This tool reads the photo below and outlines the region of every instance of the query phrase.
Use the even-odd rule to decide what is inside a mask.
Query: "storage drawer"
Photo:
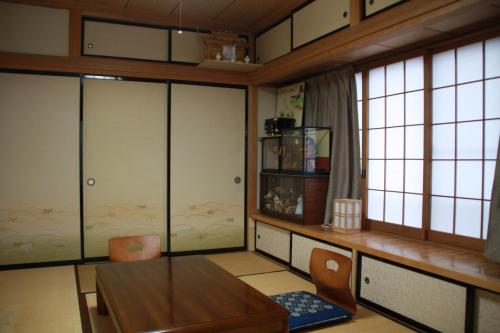
[[[291,19],[286,19],[286,20],[260,35],[256,37],[255,41],[256,47],[256,57],[255,62],[258,64],[263,64],[288,53],[291,52]]]
[[[168,29],[134,25],[122,23],[111,23],[84,19],[84,38],[83,53],[86,55],[94,55],[145,60],[162,61],[168,61]]]
[[[19,4],[0,2],[0,51],[33,54],[60,56],[68,56],[69,27],[69,10],[50,8]]]
[[[256,222],[256,249],[264,252],[284,261],[288,263],[290,262],[290,232],[286,230],[269,225],[260,222]]]
[[[465,328],[466,304],[466,287],[424,274],[362,255],[359,260],[361,260],[361,268],[358,274],[359,280],[358,297],[360,301],[366,300],[433,329],[443,332],[464,332]]]
[[[299,10],[293,14],[293,48],[296,48],[341,28],[349,25],[349,14],[350,0],[316,0]]]
[[[500,323],[500,294],[493,293],[479,289],[476,289],[476,293],[475,302],[476,308],[474,314],[474,321],[475,325],[474,332],[481,333],[494,333],[499,331]]]
[[[296,234],[292,234],[292,245],[291,262],[291,266],[299,270],[309,274],[310,273],[309,268],[310,258],[313,248],[319,248],[329,250],[351,258],[352,258],[352,252],[347,250],[312,239]]]
[[[365,7],[364,5],[365,12],[365,16],[369,16],[389,7],[390,7],[400,2],[402,2],[405,0],[365,0]]]

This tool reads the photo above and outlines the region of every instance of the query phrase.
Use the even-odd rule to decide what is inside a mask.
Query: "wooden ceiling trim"
[[[166,80],[178,80],[189,81],[247,85],[248,83],[248,77],[246,73],[205,69],[194,66],[189,66],[178,64],[152,62],[94,57],[77,57],[73,58],[52,56],[34,55],[0,52],[0,61],[3,69],[40,71],[45,72],[76,73],[110,76],[133,77],[140,78]]]
[[[249,26],[248,30],[252,33],[257,33],[266,29],[287,16],[294,10],[305,3],[308,0],[289,0],[282,4],[277,5],[276,7],[263,17],[255,22],[255,23]]]
[[[294,51],[265,65],[260,69],[250,74],[250,80],[252,84],[267,84],[286,81],[298,76],[303,72],[311,73],[311,68],[331,67],[336,62],[343,63],[338,59],[343,59],[347,62],[352,62],[360,59],[355,53],[368,47],[380,44],[398,34],[407,33],[413,29],[425,27],[426,23],[433,22],[439,18],[450,17],[462,11],[466,11],[475,6],[486,5],[484,1],[478,0],[437,0],[433,1],[421,0],[415,0],[406,3],[368,19],[353,27],[348,28]],[[374,54],[363,54],[363,56],[373,56]],[[379,53],[385,51],[381,49]]]

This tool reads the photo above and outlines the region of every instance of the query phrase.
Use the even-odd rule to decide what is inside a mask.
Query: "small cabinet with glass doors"
[[[262,213],[304,224],[321,224],[323,221],[330,168],[331,132],[329,128],[318,128],[307,127],[283,129],[280,136],[262,138],[262,171],[260,179],[261,188],[260,199],[260,207]]]

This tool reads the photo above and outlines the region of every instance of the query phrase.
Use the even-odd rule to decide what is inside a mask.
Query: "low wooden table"
[[[99,314],[104,315],[109,313],[118,332],[218,332],[245,333],[288,332],[288,311],[255,289],[251,287],[202,256],[163,258],[143,261],[97,265],[96,270],[97,298],[97,309]]]

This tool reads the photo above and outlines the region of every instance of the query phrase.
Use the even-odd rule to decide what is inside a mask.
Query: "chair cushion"
[[[290,314],[288,319],[289,331],[291,332],[298,331],[302,329],[309,329],[317,326],[328,325],[337,322],[351,319],[351,314],[346,310],[314,294],[304,291],[295,291],[297,292],[292,292],[275,295],[270,297],[275,301],[287,309]]]

